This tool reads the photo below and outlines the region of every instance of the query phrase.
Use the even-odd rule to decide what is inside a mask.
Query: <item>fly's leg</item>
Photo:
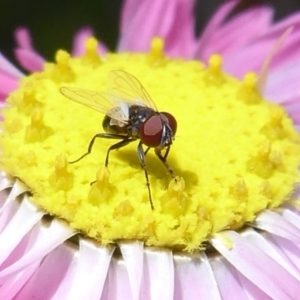
[[[111,150],[115,150],[121,148],[134,141],[137,141],[134,139],[125,139],[117,143],[112,145],[113,146],[110,146],[107,152],[105,163],[105,167],[109,166],[108,165],[109,159],[109,155]]]
[[[155,149],[155,153],[157,156],[163,163],[167,169],[170,174],[172,178],[175,178],[176,176],[173,170],[169,164],[168,165],[167,158],[170,150],[170,146],[168,146],[164,155],[161,154],[161,149]]]
[[[142,142],[139,142],[137,149],[138,155],[141,165],[141,166],[144,171],[146,182],[148,190],[149,199],[152,211],[154,208],[152,200],[150,184],[147,170],[146,165],[146,161],[145,157],[150,148],[148,147],[146,151],[144,152],[142,145]]]
[[[89,144],[87,152],[77,159],[68,163],[72,164],[75,163],[81,160],[85,157],[91,153],[94,143],[97,138],[115,139],[121,139],[125,141],[131,141],[131,139],[128,139],[126,136],[117,134],[103,133],[98,133],[100,134],[96,134],[92,139]],[[110,150],[109,149],[107,154],[106,161],[106,167],[108,163],[108,155]]]

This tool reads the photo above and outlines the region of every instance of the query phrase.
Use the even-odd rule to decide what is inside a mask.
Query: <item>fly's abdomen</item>
[[[128,136],[128,133],[126,124],[119,122],[118,121],[113,119],[107,115],[103,118],[102,126],[104,130],[104,131],[108,133],[119,134],[126,136]]]

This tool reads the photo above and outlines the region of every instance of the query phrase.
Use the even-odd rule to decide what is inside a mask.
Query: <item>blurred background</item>
[[[13,34],[14,30],[20,26],[25,26],[29,28],[33,37],[35,48],[45,57],[49,60],[53,60],[54,52],[59,48],[70,50],[71,48],[73,33],[83,26],[88,25],[94,28],[95,36],[106,44],[112,50],[116,49],[119,30],[119,20],[122,4],[122,0],[102,0],[76,1],[46,0],[42,1],[32,0],[0,0],[0,51],[13,62],[13,48],[15,44]],[[258,2],[263,2],[273,6],[275,9],[275,20],[280,19],[287,15],[300,9],[300,0],[271,0],[267,1],[251,0],[244,0],[238,9],[243,9]],[[210,16],[223,1],[221,0],[198,0],[194,11],[196,18],[195,34],[199,35]]]

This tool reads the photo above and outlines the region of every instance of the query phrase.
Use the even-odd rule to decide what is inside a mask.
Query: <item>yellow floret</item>
[[[198,249],[211,235],[228,228],[236,229],[253,220],[256,214],[264,209],[277,207],[288,199],[299,179],[298,169],[300,158],[299,135],[294,128],[291,120],[280,106],[263,100],[256,87],[257,80],[255,74],[249,72],[241,82],[224,73],[221,68],[223,58],[214,54],[207,69],[201,62],[167,58],[163,52],[163,40],[154,39],[150,52],[146,54],[123,53],[119,54],[110,53],[101,58],[97,53],[97,41],[91,38],[87,43],[86,53],[80,58],[73,58],[67,53],[61,50],[57,52],[56,63],[47,63],[43,71],[23,78],[19,89],[8,97],[9,107],[3,110],[1,145],[1,165],[6,172],[21,179],[32,191],[32,201],[51,214],[67,220],[71,226],[104,244],[123,239],[139,239],[150,245],[168,247],[190,251]],[[114,140],[97,139],[90,155],[74,164],[68,164],[85,153],[92,137],[103,130],[101,126],[103,116],[98,112],[67,99],[59,91],[62,86],[67,86],[105,92],[107,87],[107,76],[111,70],[125,70],[138,78],[148,91],[160,111],[168,111],[176,117],[178,124],[177,135],[167,160],[177,176],[172,180],[167,170],[151,150],[147,155],[147,166],[155,210],[151,210],[144,174],[139,162],[136,149],[138,143],[133,143],[117,151],[111,151],[108,169],[104,165],[107,150]]]

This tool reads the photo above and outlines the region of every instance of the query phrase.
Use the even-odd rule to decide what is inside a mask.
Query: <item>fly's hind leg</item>
[[[75,163],[81,160],[85,157],[91,153],[94,143],[97,138],[116,139],[122,139],[122,141],[120,143],[124,141],[132,141],[132,139],[128,139],[126,136],[118,134],[102,133],[98,133],[100,134],[96,134],[92,139],[89,144],[87,152],[85,153],[77,159],[73,161],[69,161],[70,165],[71,164]],[[108,157],[110,149],[109,147],[109,149],[106,158],[106,167],[108,164]],[[130,142],[128,142],[124,144],[124,146],[128,144]],[[119,147],[118,148],[122,147],[122,145]],[[117,144],[119,144],[118,142]]]

